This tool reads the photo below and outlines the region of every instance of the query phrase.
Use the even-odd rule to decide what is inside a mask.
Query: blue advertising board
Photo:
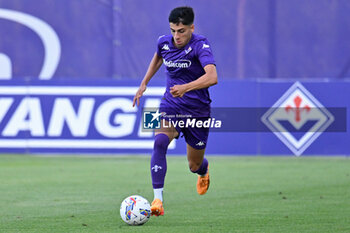
[[[209,140],[207,152],[215,154],[239,154],[266,155],[294,154],[298,156],[302,154],[313,155],[348,155],[350,148],[348,141],[350,137],[348,121],[349,111],[349,97],[350,80],[344,80],[340,81],[327,79],[295,81],[297,80],[272,81],[267,79],[245,81],[225,81],[217,87],[212,87],[213,107],[258,108],[262,113],[255,119],[268,128],[258,128],[254,131],[238,132],[213,132]],[[232,121],[241,119],[240,122],[246,122],[237,114],[232,117]],[[290,127],[279,124],[282,120],[288,123]],[[288,112],[288,104],[293,108]],[[295,104],[299,98],[299,107]],[[282,111],[280,115],[272,113]],[[306,111],[309,106],[312,111]],[[310,121],[315,124],[310,126]],[[299,108],[299,120],[297,118]]]
[[[61,153],[150,153],[153,147],[153,133],[143,131],[143,108],[158,108],[164,89],[162,82],[152,81],[138,107],[132,107],[132,101],[138,87],[138,81],[114,81],[106,79],[86,84],[85,79],[71,81],[67,80],[62,81],[4,81],[0,82],[0,152]],[[269,155],[294,154],[298,156],[303,154],[316,155],[341,155],[350,153],[347,119],[349,104],[350,82],[331,82],[327,80],[298,82],[292,81],[278,82],[251,80],[249,81],[222,81],[216,86],[210,88],[212,95],[212,116],[222,121],[222,128],[211,130],[206,153],[211,154],[244,155]],[[186,154],[185,140],[181,137],[170,144],[168,154]],[[258,114],[251,110],[259,110]],[[227,116],[221,117],[222,112]]]

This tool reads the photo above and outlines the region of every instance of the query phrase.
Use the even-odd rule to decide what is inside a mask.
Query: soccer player
[[[177,115],[204,118],[208,119],[210,116],[210,105],[211,101],[207,87],[217,84],[217,77],[216,66],[209,42],[204,36],[194,34],[194,13],[192,7],[178,7],[170,11],[169,20],[171,35],[166,35],[159,37],[156,51],[150,63],[147,71],[133,100],[133,106],[139,106],[139,101],[146,89],[148,83],[163,63],[166,67],[167,80],[166,91],[161,101],[160,108],[160,112],[164,112],[167,114],[161,117],[161,129],[155,130],[155,136],[154,147],[151,159],[151,171],[152,183],[154,191],[154,199],[151,205],[152,216],[164,215],[163,198],[163,193],[164,181],[167,169],[166,156],[167,149],[169,144],[174,138],[178,138],[180,133],[182,133],[187,144],[187,157],[190,171],[194,173],[198,174],[197,189],[198,194],[202,195],[206,193],[209,187],[209,180],[208,161],[204,156],[209,130],[209,128],[187,127],[180,128],[169,124],[170,119],[166,118],[167,115],[172,116]]]

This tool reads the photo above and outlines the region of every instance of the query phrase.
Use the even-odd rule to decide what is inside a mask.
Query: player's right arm
[[[154,75],[159,69],[162,64],[162,57],[160,57],[156,51],[150,63],[146,73],[141,83],[139,88],[134,97],[133,102],[133,107],[135,106],[135,102],[139,107],[139,100],[142,96],[146,89],[148,83]]]

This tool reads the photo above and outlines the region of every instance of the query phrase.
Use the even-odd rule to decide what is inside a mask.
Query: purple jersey
[[[191,82],[205,74],[204,67],[209,64],[215,64],[214,58],[208,41],[206,38],[200,35],[193,34],[188,44],[182,48],[176,48],[173,44],[172,39],[172,35],[161,36],[158,41],[157,52],[158,56],[163,57],[163,63],[166,67],[167,81],[166,91],[164,97],[166,104],[162,101],[163,107],[174,107],[178,109],[183,109],[195,111],[197,109],[206,110],[207,114],[206,115],[210,114],[210,104],[211,100],[209,95],[208,88],[204,88],[199,90],[195,90],[185,93],[183,97],[173,98],[170,92],[170,87]]]

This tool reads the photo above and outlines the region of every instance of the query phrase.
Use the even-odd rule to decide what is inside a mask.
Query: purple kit
[[[210,117],[210,106],[211,100],[209,95],[208,88],[186,92],[183,97],[173,97],[170,92],[170,86],[185,84],[195,80],[205,74],[203,67],[209,64],[216,64],[208,41],[204,36],[193,34],[188,44],[182,48],[176,48],[173,43],[172,39],[172,35],[161,36],[158,41],[157,54],[163,58],[163,63],[166,67],[167,81],[166,91],[160,105],[160,112],[165,112],[168,118],[164,117],[167,121],[170,118],[179,120],[188,117],[202,118],[204,119]],[[187,143],[197,149],[201,149],[205,148],[209,129],[193,127],[180,128],[176,125],[176,129],[184,134]]]

